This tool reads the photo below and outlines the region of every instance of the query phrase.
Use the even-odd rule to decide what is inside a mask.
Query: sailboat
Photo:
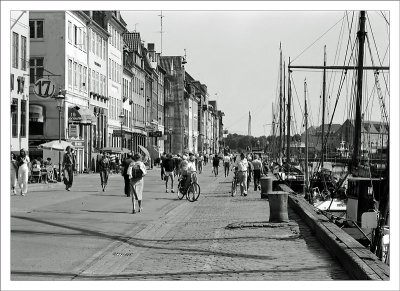
[[[328,173],[322,170],[324,165],[324,153],[322,159],[320,170],[315,180],[320,181],[325,192],[321,201],[315,201],[312,191],[313,188],[307,177],[305,184],[306,198],[318,208],[330,217],[347,232],[388,264],[388,251],[387,247],[389,239],[388,235],[389,201],[389,151],[387,150],[386,167],[372,167],[368,159],[363,158],[361,135],[363,125],[361,107],[363,99],[363,70],[374,70],[375,83],[380,103],[381,111],[384,121],[384,126],[389,134],[389,124],[377,76],[379,71],[388,70],[390,67],[376,66],[364,67],[364,48],[366,36],[365,26],[366,22],[366,11],[360,11],[359,30],[357,34],[358,44],[358,60],[356,66],[327,66],[324,59],[324,67],[312,66],[289,66],[289,73],[294,68],[324,69],[324,83],[325,81],[325,69],[335,69],[350,70],[356,70],[356,93],[354,130],[352,156],[348,166],[349,172],[339,181],[331,181]],[[332,207],[345,209],[345,215],[340,217],[333,214]],[[329,137],[323,133],[322,154]],[[343,193],[342,184],[347,184]],[[328,128],[328,135],[332,122],[332,118]],[[344,144],[342,152],[347,152]],[[308,173],[308,160],[305,168]],[[323,122],[322,131],[326,128]],[[330,189],[326,185],[330,183]]]

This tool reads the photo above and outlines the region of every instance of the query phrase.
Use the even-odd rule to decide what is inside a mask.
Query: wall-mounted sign
[[[43,98],[47,98],[52,97],[55,91],[55,84],[53,81],[46,79],[42,78],[42,79],[37,80],[34,85],[34,92],[36,96]]]
[[[68,131],[69,137],[73,138],[75,137],[79,137],[79,126],[76,124],[69,124],[69,128]]]
[[[162,136],[162,132],[160,131],[155,131],[153,132],[149,132],[149,137],[161,137]]]

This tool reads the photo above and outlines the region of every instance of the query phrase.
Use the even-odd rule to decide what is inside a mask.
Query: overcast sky
[[[358,23],[359,11],[288,11],[255,10],[251,11],[195,11],[191,10],[181,11],[163,10],[162,55],[184,55],[186,49],[188,63],[186,69],[192,77],[207,85],[210,98],[217,100],[219,109],[225,112],[224,127],[231,133],[247,134],[248,112],[252,114],[252,125],[251,132],[253,136],[271,135],[272,105],[278,106],[279,86],[279,47],[281,42],[284,61],[287,65],[290,57],[294,65],[323,65],[324,45],[327,46],[327,65],[342,65],[348,36],[348,28],[352,22]],[[321,115],[322,70],[294,71],[292,76],[294,83],[293,91],[294,121],[291,132],[303,132],[301,119],[304,106],[304,79],[307,78],[308,91],[311,114],[309,124],[320,124]],[[139,31],[145,43],[155,43],[157,52],[161,52],[161,10],[151,11],[121,11],[130,31]],[[385,19],[389,20],[389,11],[367,11],[380,57],[386,66],[389,62],[389,55],[387,51],[389,44],[389,29]],[[344,95],[345,86],[339,100],[338,111],[335,115],[334,122],[342,123],[347,116],[349,105],[350,92]],[[327,97],[332,97],[326,100],[332,104],[338,93],[339,73],[327,75]],[[380,120],[379,105],[367,115],[373,120]],[[354,45],[356,29],[352,31],[350,46]],[[341,61],[334,63],[336,53]],[[373,78],[367,85],[373,86]],[[327,110],[330,119],[332,110]],[[341,49],[336,48],[341,42]]]

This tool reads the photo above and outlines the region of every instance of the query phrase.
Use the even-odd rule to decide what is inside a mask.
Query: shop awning
[[[84,124],[92,123],[96,123],[97,120],[95,116],[92,111],[88,108],[86,108],[82,107],[82,108],[76,106],[74,107],[69,107],[68,110],[68,121],[71,122],[86,123]]]

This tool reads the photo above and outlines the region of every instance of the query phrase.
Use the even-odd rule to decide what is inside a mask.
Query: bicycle
[[[238,172],[236,167],[233,169],[234,173],[233,179],[231,183],[231,195],[232,197],[236,194],[238,183],[239,185]]]
[[[182,200],[185,195],[187,199],[187,200],[191,202],[197,201],[200,195],[200,187],[198,183],[197,182],[197,176],[194,171],[190,176],[191,181],[187,189],[184,188],[183,181],[182,179],[179,179],[177,194],[179,200]]]

